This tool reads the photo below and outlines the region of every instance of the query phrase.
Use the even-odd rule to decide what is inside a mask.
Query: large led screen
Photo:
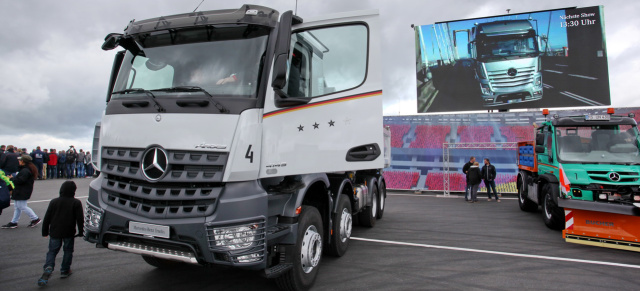
[[[414,27],[416,43],[417,113],[435,112],[528,108],[592,106],[610,105],[610,97],[604,27],[603,6],[552,10],[446,22]]]

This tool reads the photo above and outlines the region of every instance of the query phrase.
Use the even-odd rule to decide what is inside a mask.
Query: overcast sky
[[[72,143],[78,148],[90,149],[94,124],[98,122],[105,107],[106,90],[113,58],[115,51],[103,52],[100,48],[106,33],[121,32],[132,19],[143,19],[193,11],[201,0],[162,1],[158,0],[111,0],[107,1],[43,0],[0,0],[0,62],[0,144],[12,144],[31,149],[35,147],[66,149]],[[410,0],[299,0],[296,13],[303,18],[344,11],[378,9],[382,28],[384,111],[385,115],[416,114],[416,96],[414,34],[410,24],[422,25],[445,21],[505,14],[508,8],[513,13],[561,8],[574,6],[581,7],[604,5],[604,9],[611,92],[613,106],[640,106],[639,89],[635,87],[640,79],[640,1],[552,1],[548,0],[522,1],[497,0],[491,1],[464,0],[442,1]],[[278,11],[295,10],[295,0],[247,1],[227,0],[223,1],[205,0],[198,10],[209,10],[239,8],[244,2],[272,7]]]

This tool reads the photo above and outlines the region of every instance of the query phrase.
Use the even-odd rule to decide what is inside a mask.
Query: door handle
[[[381,153],[380,148],[376,142],[372,144],[367,144],[355,147],[348,150],[346,157],[346,161],[351,162],[368,161],[372,161],[379,157]]]

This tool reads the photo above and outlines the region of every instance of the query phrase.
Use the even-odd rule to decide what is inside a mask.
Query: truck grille
[[[160,179],[156,182],[221,182],[223,177],[225,167],[228,157],[228,153],[218,152],[182,151],[167,150],[168,172]],[[107,174],[139,180],[145,180],[141,167],[142,156],[145,150],[141,148],[114,148],[106,147],[101,150],[102,166],[101,171]]]
[[[640,177],[638,172],[617,172],[620,176],[620,180],[618,181],[612,181],[609,179],[609,175],[610,171],[587,171],[589,178],[595,181],[599,181],[612,183],[623,182],[637,182]]]
[[[222,188],[208,185],[163,184],[149,183],[142,181],[124,181],[111,177],[107,177],[102,184],[102,200],[111,206],[143,217],[165,219],[178,218],[201,217],[212,215]]]
[[[531,84],[534,82],[533,77],[535,73],[535,67],[533,66],[531,67],[519,68],[516,76],[512,77],[507,74],[507,70],[488,71],[489,82],[494,90],[505,89]]]

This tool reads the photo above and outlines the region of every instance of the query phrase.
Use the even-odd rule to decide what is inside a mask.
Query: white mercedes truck
[[[93,150],[95,165],[101,175],[91,183],[87,204],[84,239],[101,247],[140,255],[147,263],[160,268],[176,267],[183,264],[224,265],[261,271],[283,290],[302,290],[310,288],[316,279],[323,254],[342,256],[347,250],[354,220],[370,228],[383,216],[387,191],[381,170],[389,164],[390,136],[383,128],[380,52],[376,11],[339,14],[317,19],[302,19],[289,11],[282,13],[266,7],[245,5],[239,9],[189,13],[130,22],[122,34],[113,33],[106,36],[102,50],[120,49],[115,56],[108,89],[106,109],[95,129]]]

